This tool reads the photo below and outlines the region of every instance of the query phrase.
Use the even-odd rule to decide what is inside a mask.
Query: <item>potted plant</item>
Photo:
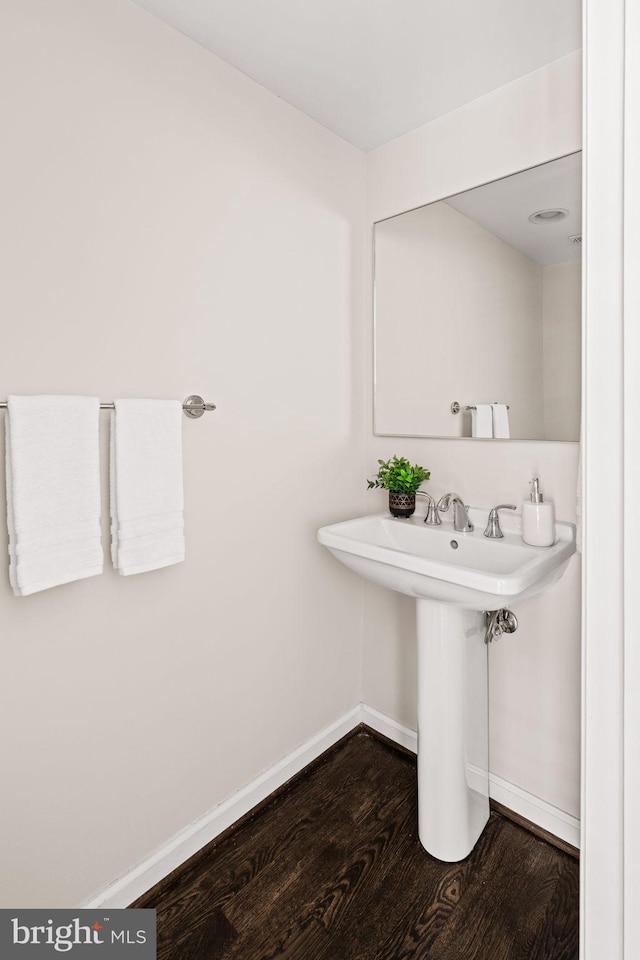
[[[378,460],[379,468],[376,476],[372,479],[367,479],[368,489],[377,488],[383,488],[389,490],[389,510],[394,517],[409,517],[415,512],[415,500],[416,492],[422,483],[430,477],[430,471],[419,465],[411,465],[408,459],[395,456],[388,461]]]

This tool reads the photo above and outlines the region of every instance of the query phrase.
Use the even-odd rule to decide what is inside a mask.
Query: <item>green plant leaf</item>
[[[422,483],[430,477],[430,471],[420,465],[411,465],[408,458],[394,456],[389,460],[378,460],[379,468],[376,476],[372,479],[367,480],[368,488],[383,488],[392,491],[409,493],[416,492]]]

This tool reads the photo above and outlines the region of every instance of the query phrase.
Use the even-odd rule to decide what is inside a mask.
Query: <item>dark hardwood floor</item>
[[[461,863],[447,864],[434,860],[421,847],[417,838],[415,761],[382,741],[364,728],[357,729],[245,820],[224,834],[132,905],[158,909],[158,960],[407,960],[578,960],[578,860],[495,812],[471,855]]]

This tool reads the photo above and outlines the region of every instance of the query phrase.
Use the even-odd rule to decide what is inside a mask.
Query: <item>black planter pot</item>
[[[389,510],[393,517],[407,518],[411,517],[415,511],[416,503],[416,498],[415,493],[407,493],[403,492],[389,491]]]

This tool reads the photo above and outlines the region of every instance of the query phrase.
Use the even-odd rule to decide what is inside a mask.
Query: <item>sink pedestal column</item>
[[[429,854],[443,861],[454,862],[463,859],[471,852],[489,817],[487,648],[484,642],[484,622],[482,613],[424,599],[417,599],[418,678],[418,825],[420,841]]]

